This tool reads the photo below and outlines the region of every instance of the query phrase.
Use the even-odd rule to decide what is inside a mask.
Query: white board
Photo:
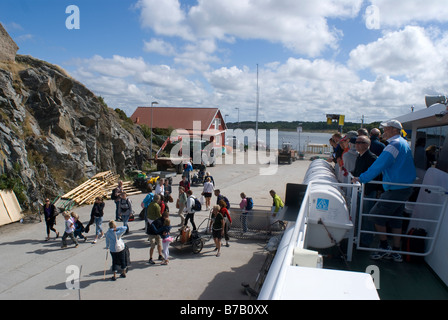
[[[10,218],[6,208],[3,202],[0,197],[0,226],[11,223],[12,222]]]
[[[1,190],[0,193],[0,197],[2,200],[4,207],[5,207],[10,219],[10,222],[15,222],[20,220],[21,218],[21,211],[22,211],[14,192],[11,190]]]
[[[448,208],[441,214],[444,214],[434,248],[432,253],[425,258],[426,261],[447,286],[448,284]],[[425,185],[433,185],[440,186],[448,190],[448,173],[447,173],[435,168],[429,168],[424,178],[423,183]],[[416,218],[437,219],[440,213],[440,209],[427,208],[429,206],[415,205],[412,217]],[[423,190],[420,190],[417,202],[422,202],[436,204],[442,204],[446,196],[434,193],[429,194]],[[409,228],[423,228],[428,232],[428,236],[434,236],[434,223],[411,221]]]

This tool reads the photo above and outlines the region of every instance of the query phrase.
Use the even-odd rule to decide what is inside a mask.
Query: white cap
[[[391,127],[401,130],[403,129],[401,123],[397,120],[391,120],[381,123],[380,128]]]

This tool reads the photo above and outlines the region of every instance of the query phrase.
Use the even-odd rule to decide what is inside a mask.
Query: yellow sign
[[[339,125],[342,126],[344,125],[345,116],[344,115],[340,115],[339,118]]]
[[[405,137],[407,136],[407,134],[405,130],[403,128],[401,131],[402,136]]]

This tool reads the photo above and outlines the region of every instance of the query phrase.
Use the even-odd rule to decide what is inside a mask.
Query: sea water
[[[282,143],[287,142],[291,143],[293,148],[297,150],[301,150],[302,151],[306,149],[306,145],[310,143],[311,144],[324,144],[329,145],[329,140],[332,135],[331,133],[309,132],[300,132],[302,133],[283,131],[278,131],[278,146],[281,147]],[[299,139],[300,136],[300,141]]]
[[[307,144],[324,144],[329,145],[329,140],[332,135],[331,133],[311,132],[303,132],[299,133],[295,131],[277,131],[278,140],[277,147],[281,147],[283,143],[291,143],[292,147],[296,150],[300,150],[302,151],[306,150]],[[273,130],[264,130],[263,134],[260,134],[259,139],[260,145],[273,146],[270,141],[271,136],[273,137],[277,136],[273,132]],[[253,145],[255,142],[255,133],[249,134],[245,133],[248,135],[244,138],[244,141],[237,141],[241,143]],[[265,138],[267,140],[261,140]]]

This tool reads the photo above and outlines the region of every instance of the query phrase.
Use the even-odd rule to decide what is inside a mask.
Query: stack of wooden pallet
[[[125,191],[127,195],[128,196],[129,196],[142,193],[143,192],[134,186],[132,181],[123,181],[123,185],[122,185],[124,193]],[[109,199],[111,195],[113,188],[114,190],[117,186],[117,183],[107,187],[106,189],[107,197],[105,198]]]
[[[87,204],[93,204],[96,197],[101,197],[106,199],[110,198],[111,192],[117,185],[119,176],[109,171],[99,173],[88,180],[74,189],[62,196],[61,199],[69,199],[78,205]],[[124,190],[130,195],[140,193],[142,192],[134,188],[131,181],[123,182],[123,184],[128,188]]]

